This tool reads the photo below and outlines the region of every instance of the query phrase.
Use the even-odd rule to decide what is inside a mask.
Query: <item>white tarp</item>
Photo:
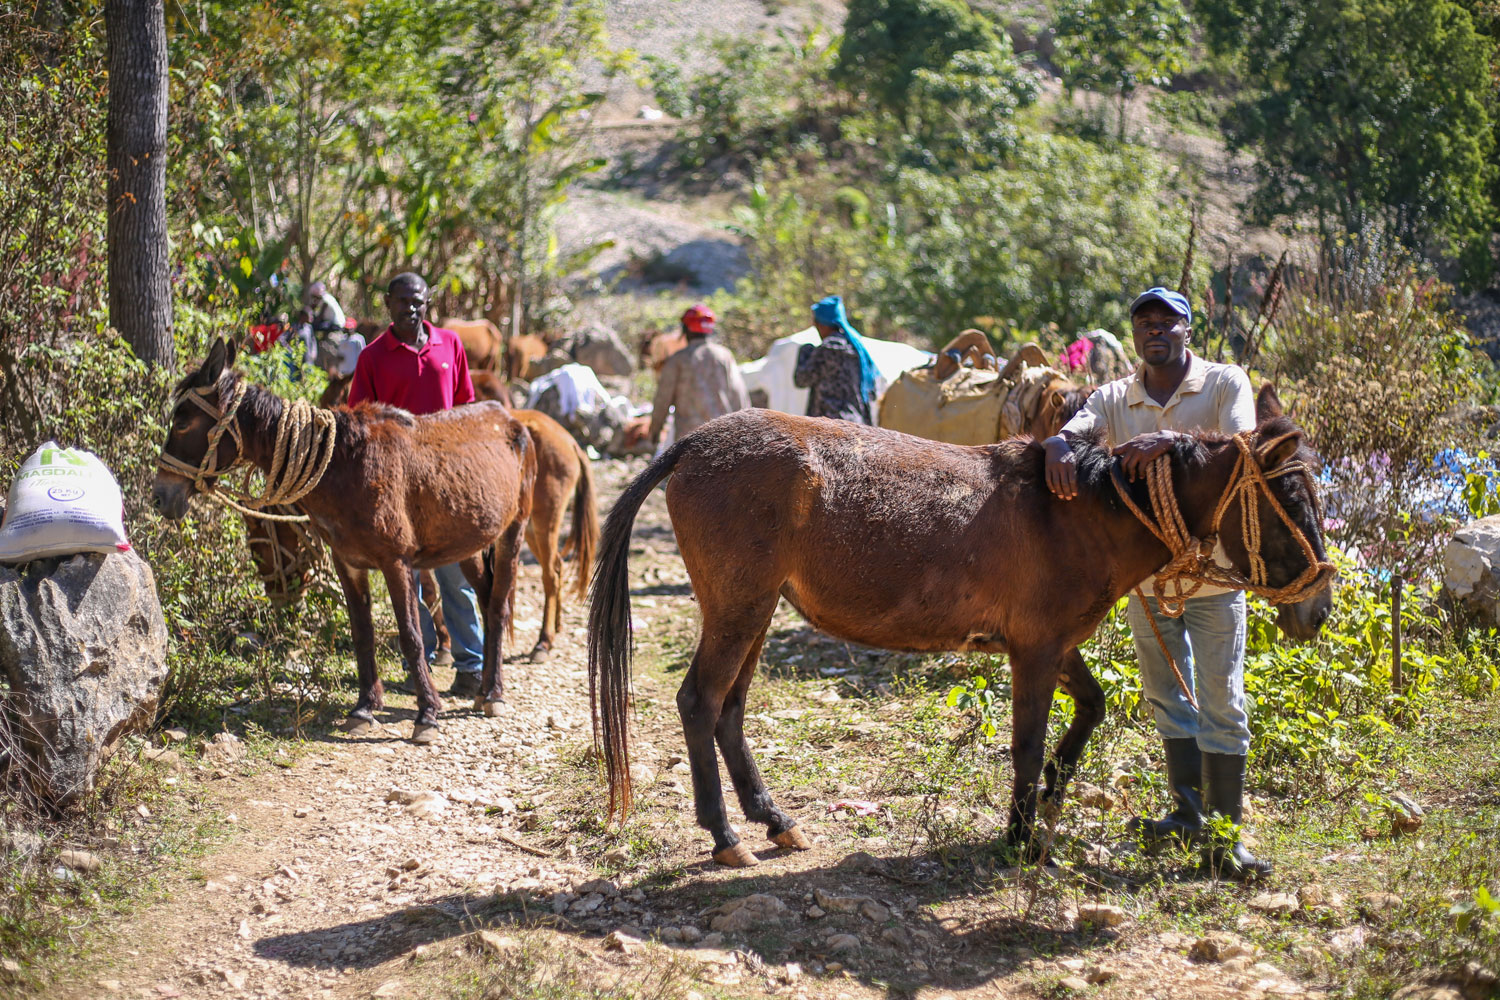
[[[758,389],[766,393],[769,409],[801,415],[806,413],[809,391],[795,386],[792,381],[800,345],[819,343],[821,339],[815,327],[774,341],[765,357],[741,364],[740,369],[748,390],[753,393]],[[924,365],[932,360],[933,355],[906,344],[866,338],[864,342],[877,369],[876,394],[878,400],[890,383],[904,371]],[[878,403],[872,405],[872,417],[878,424]]]
[[[594,371],[586,365],[570,362],[536,379],[531,384],[526,408],[534,409],[541,396],[554,385],[558,387],[558,407],[561,413],[552,415],[566,418],[576,416],[586,419],[595,415],[610,405],[611,397],[608,391],[603,387]]]

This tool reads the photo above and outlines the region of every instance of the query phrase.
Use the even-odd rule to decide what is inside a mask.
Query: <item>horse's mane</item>
[[[1075,456],[1076,468],[1080,489],[1101,497],[1114,507],[1124,508],[1111,474],[1115,461],[1110,449],[1103,444],[1103,429],[1099,429],[1089,438],[1070,437],[1070,442]],[[1202,432],[1194,435],[1182,435],[1175,439],[1169,452],[1175,470],[1190,472],[1206,466],[1218,448],[1230,442],[1231,437],[1211,432]],[[1281,415],[1263,421],[1256,430],[1262,439],[1273,439],[1289,433],[1297,433],[1301,430],[1287,416]],[[1126,481],[1133,500],[1145,509],[1149,509],[1148,489],[1143,478],[1131,483]]]
[[[1112,473],[1116,460],[1103,440],[1103,430],[1099,429],[1089,438],[1072,438],[1070,442],[1075,457],[1076,469],[1080,490],[1101,498],[1113,508],[1124,509]],[[1230,439],[1218,434],[1205,433],[1192,436],[1183,435],[1175,439],[1169,452],[1174,469],[1190,471],[1205,466],[1212,456],[1213,446],[1225,443]],[[1145,479],[1139,479],[1134,482],[1125,481],[1132,500],[1145,509],[1149,509],[1149,496]]]

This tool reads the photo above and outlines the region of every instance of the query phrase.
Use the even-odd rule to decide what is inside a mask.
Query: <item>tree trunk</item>
[[[110,322],[145,363],[169,367],[173,366],[172,309],[165,200],[167,136],[168,62],[163,0],[107,0],[105,7],[108,48],[109,99],[107,123],[108,275]]]

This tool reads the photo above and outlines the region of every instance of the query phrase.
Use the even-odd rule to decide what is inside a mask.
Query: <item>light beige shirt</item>
[[[1163,430],[1184,432],[1207,431],[1230,435],[1256,427],[1254,399],[1247,373],[1238,366],[1207,362],[1189,352],[1190,364],[1185,378],[1164,406],[1147,394],[1139,366],[1132,375],[1103,385],[1089,396],[1084,406],[1062,429],[1064,433],[1089,437],[1097,428],[1103,428],[1107,445],[1112,448],[1140,434]],[[1198,592],[1199,597],[1229,593],[1228,589],[1204,585]],[[1216,562],[1228,564],[1221,544],[1215,551]]]
[[[1134,374],[1102,386],[1089,396],[1084,406],[1063,428],[1064,433],[1085,437],[1102,427],[1108,447],[1116,446],[1140,434],[1162,430],[1185,432],[1206,431],[1230,435],[1255,428],[1254,399],[1247,373],[1238,366],[1208,362],[1189,352],[1189,369],[1181,384],[1163,406],[1147,394],[1139,367]]]
[[[748,392],[730,349],[703,337],[688,338],[687,346],[667,359],[660,372],[649,428],[649,439],[654,442],[663,428],[669,409],[674,410],[674,434],[679,440],[701,425],[717,417],[749,406]]]

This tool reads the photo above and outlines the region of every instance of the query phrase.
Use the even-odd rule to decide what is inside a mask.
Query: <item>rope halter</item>
[[[297,399],[285,405],[277,424],[271,464],[260,495],[210,482],[248,462],[237,415],[245,396],[245,382],[235,378],[218,406],[208,399],[219,391],[217,386],[185,389],[172,398],[172,413],[185,400],[205,411],[215,422],[208,435],[208,448],[196,467],[164,452],[157,457],[159,467],[190,479],[197,492],[247,515],[273,521],[308,522],[307,516],[270,513],[262,508],[295,503],[317,487],[331,459],[336,435],[336,423],[333,411],[314,407],[307,400]],[[221,469],[218,464],[218,446],[227,432],[235,444],[235,457]]]
[[[1311,540],[1273,493],[1270,480],[1298,473],[1305,474],[1318,523],[1322,522],[1322,507],[1312,471],[1301,461],[1287,461],[1268,471],[1262,467],[1262,460],[1274,442],[1257,452],[1251,441],[1252,431],[1237,433],[1232,440],[1239,450],[1236,464],[1212,518],[1209,534],[1201,539],[1192,536],[1179,505],[1173,483],[1170,455],[1164,454],[1153,460],[1146,473],[1151,514],[1147,514],[1133,499],[1117,465],[1111,468],[1117,493],[1132,512],[1168,549],[1172,557],[1153,576],[1153,591],[1162,614],[1175,619],[1183,614],[1186,601],[1207,585],[1254,592],[1274,604],[1294,604],[1309,599],[1336,570],[1332,563],[1319,558]],[[1262,496],[1297,541],[1308,564],[1292,582],[1277,588],[1270,585],[1264,555],[1259,503]],[[1212,558],[1222,523],[1232,503],[1240,502],[1242,539],[1248,558],[1249,574],[1220,564]],[[1196,709],[1197,703],[1177,667],[1139,585],[1135,589],[1183,693]]]

